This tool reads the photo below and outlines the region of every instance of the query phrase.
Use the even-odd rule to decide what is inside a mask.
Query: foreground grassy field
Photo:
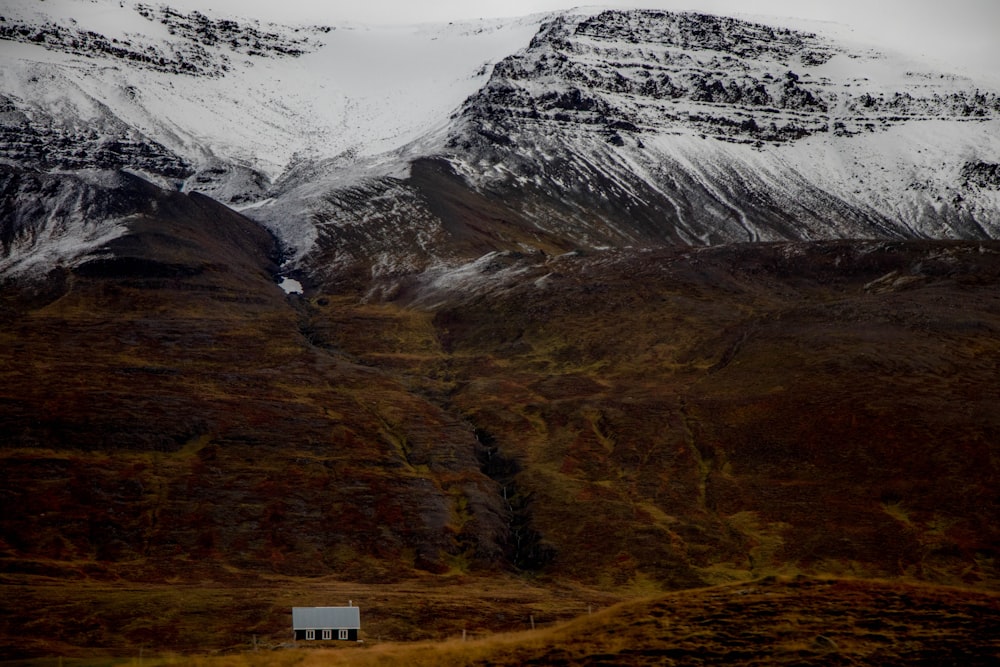
[[[531,630],[463,639],[459,635],[448,640],[405,643],[379,641],[366,631],[364,644],[326,648],[281,647],[219,656],[149,656],[64,662],[68,665],[192,665],[196,667],[317,667],[321,665],[495,665],[864,665],[993,665],[1000,656],[1000,595],[910,583],[798,577],[787,579],[772,578],[660,595],[626,602],[572,620]],[[16,663],[40,667],[56,663],[51,660]]]
[[[470,638],[530,628],[533,619],[537,628],[550,626],[640,595],[640,591],[603,592],[566,584],[538,584],[513,576],[469,577],[417,577],[386,584],[364,584],[325,578],[313,579],[277,576],[251,580],[145,583],[114,581],[62,581],[53,578],[0,575],[0,665],[4,657],[32,660],[49,657],[62,659],[173,654],[236,653],[256,647],[266,655],[280,655],[272,650],[291,648],[291,607],[345,605],[350,601],[361,608],[365,645],[426,640],[439,641],[465,633]],[[44,661],[14,664],[48,664]]]
[[[410,645],[389,644],[358,650],[297,651],[288,655],[234,656],[193,663],[213,667],[252,665],[469,665],[676,665],[833,664],[882,665],[945,664],[988,665],[1000,657],[1000,597],[949,589],[891,583],[801,578],[788,581],[773,579],[681,592],[623,604],[551,628],[490,637],[473,641],[427,642]]]

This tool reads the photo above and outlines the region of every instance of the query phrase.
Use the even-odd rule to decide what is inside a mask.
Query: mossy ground
[[[620,600],[776,575],[817,574],[930,582],[986,591],[998,588],[997,555],[1000,329],[1000,254],[995,244],[842,242],[514,259],[525,271],[504,273],[493,285],[421,308],[414,287],[394,289],[395,301],[374,303],[328,286],[305,298],[287,298],[245,251],[222,249],[246,261],[220,266],[194,256],[195,271],[175,277],[73,273],[43,291],[5,291],[0,332],[0,459],[3,652],[11,657],[136,655],[136,649],[200,653],[283,642],[291,606],[355,601],[369,611],[365,631],[384,640],[444,639],[466,631],[496,633],[566,619]],[[914,278],[903,283],[881,279],[901,270]],[[846,651],[852,642],[817,630]],[[970,626],[970,641],[987,641]]]

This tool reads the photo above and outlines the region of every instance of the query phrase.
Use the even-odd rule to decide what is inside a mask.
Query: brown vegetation
[[[518,629],[530,615],[547,624],[626,598],[779,574],[817,573],[916,580],[988,590],[997,588],[997,369],[1000,364],[1000,245],[946,242],[841,242],[621,251],[555,257],[503,255],[482,266],[462,290],[442,291],[415,280],[377,286],[392,300],[375,302],[352,289],[318,285],[305,297],[286,297],[273,282],[273,241],[244,219],[202,198],[163,194],[158,218],[141,218],[109,248],[116,256],[52,273],[44,282],[8,281],[0,298],[0,629],[3,653],[12,657],[163,649],[187,651],[282,643],[291,605],[367,599],[366,635],[409,640]],[[854,639],[808,627],[848,652]],[[848,593],[849,584],[823,584],[821,590]],[[803,661],[817,649],[800,637]]]
[[[785,580],[772,577],[748,582],[677,592],[626,603],[583,615],[573,621],[514,633],[454,636],[447,641],[386,642],[368,632],[363,643],[347,645],[263,647],[221,657],[146,657],[145,665],[185,664],[202,667],[225,667],[341,665],[492,665],[557,665],[566,667],[588,665],[916,665],[992,665],[1000,654],[1000,599],[996,595],[949,588],[868,580],[830,580],[799,577]]]

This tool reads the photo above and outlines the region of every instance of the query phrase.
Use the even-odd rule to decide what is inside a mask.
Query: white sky
[[[431,22],[505,16],[518,16],[588,4],[615,7],[651,7],[680,10],[696,10],[722,14],[753,14],[837,22],[852,27],[858,39],[927,58],[934,64],[946,64],[1000,81],[1000,0],[608,0],[589,3],[576,0],[165,0],[166,4],[284,21],[319,20],[332,24],[340,22],[383,23]]]

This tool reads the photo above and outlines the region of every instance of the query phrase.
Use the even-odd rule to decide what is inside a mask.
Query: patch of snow
[[[239,212],[244,212],[266,206],[274,202],[274,198],[268,198],[255,202],[242,205],[233,205],[229,207]]]
[[[470,262],[458,265],[439,263],[426,269],[419,278],[419,284],[416,297],[412,300],[412,305],[424,308],[432,309],[444,301],[457,295],[471,296],[500,285],[509,283],[512,278],[528,273],[533,269],[531,265],[513,258],[510,253],[494,251],[486,254]]]
[[[281,280],[278,285],[287,295],[298,294],[303,294],[303,286],[298,280],[285,276],[280,276]]]

